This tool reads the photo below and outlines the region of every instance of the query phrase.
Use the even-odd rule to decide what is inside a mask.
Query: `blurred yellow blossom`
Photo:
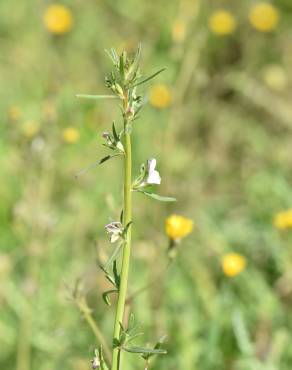
[[[57,4],[53,4],[48,6],[45,12],[44,17],[44,23],[46,27],[51,33],[58,34],[62,34],[70,31],[73,25],[73,18],[70,9],[65,6]]]
[[[10,256],[6,254],[0,254],[0,279],[2,278],[6,278],[9,273],[11,272],[12,266],[12,262]]]
[[[63,139],[66,143],[71,144],[78,142],[80,138],[80,134],[78,130],[77,129],[72,127],[67,127],[69,128],[64,129],[62,134],[63,138]]]
[[[279,13],[277,9],[272,5],[268,3],[263,2],[259,2],[251,8],[249,15],[249,20],[253,27],[259,31],[264,32],[268,32],[273,30],[277,27],[279,20]]]
[[[149,98],[150,104],[157,108],[161,108],[160,109],[168,107],[171,103],[172,99],[172,94],[170,90],[166,85],[162,84],[158,84],[153,86],[150,90]]]
[[[17,121],[21,116],[21,111],[19,107],[15,105],[13,105],[9,107],[8,112],[8,118],[13,121]]]
[[[165,225],[166,229],[166,233],[171,240],[179,240],[185,237],[192,232],[193,228],[193,222],[191,219],[185,218],[185,217],[173,214],[166,219]]]
[[[186,34],[186,23],[182,20],[178,19],[173,23],[172,30],[172,37],[173,41],[179,43],[184,41]]]
[[[40,128],[38,123],[35,121],[26,121],[22,126],[22,131],[25,137],[26,136],[27,138],[31,138],[35,136],[36,136],[39,131]]]
[[[224,255],[221,261],[222,267],[222,269],[225,275],[229,277],[233,277],[237,275],[243,271],[245,269],[246,265],[246,258],[239,254],[235,253],[229,253]]]
[[[275,215],[274,220],[274,226],[277,228],[282,230],[292,228],[292,209],[288,209],[290,210],[280,212]]]
[[[272,89],[278,91],[283,91],[287,84],[287,77],[284,69],[280,65],[274,64],[272,64],[265,67],[262,72],[262,77],[267,86]]]
[[[211,15],[209,19],[209,27],[213,33],[217,34],[218,35],[226,35],[230,34],[235,30],[236,26],[236,21],[233,15],[228,11],[222,10],[218,10]]]

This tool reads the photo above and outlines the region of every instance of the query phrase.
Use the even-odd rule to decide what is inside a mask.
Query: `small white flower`
[[[112,222],[104,226],[106,231],[110,236],[110,242],[113,243],[117,241],[121,236],[123,232],[123,225],[119,222],[115,221],[117,222]]]
[[[91,360],[92,365],[92,369],[95,370],[99,368],[100,366],[100,361],[98,356],[98,352],[99,351],[95,350],[95,355],[93,359],[94,360]]]
[[[110,133],[108,132],[103,132],[102,137],[107,140],[109,139],[110,135]]]
[[[161,178],[159,173],[156,169],[155,171],[156,163],[156,159],[152,158],[154,159],[149,159],[147,162],[147,174],[146,183],[150,185],[151,184],[158,184],[158,186],[161,182]]]

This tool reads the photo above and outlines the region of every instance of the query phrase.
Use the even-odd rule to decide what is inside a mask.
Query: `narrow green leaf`
[[[113,286],[116,286],[114,278],[108,274],[105,275],[107,276],[105,276],[107,280],[113,284]]]
[[[99,99],[117,99],[118,97],[114,95],[98,95],[82,94],[77,94],[76,96],[77,98],[94,99],[94,100]]]
[[[117,66],[119,59],[115,49],[113,48],[110,49],[110,50],[112,54],[113,60],[115,60],[115,63]]]
[[[79,171],[75,176],[76,178],[94,168],[110,159],[115,157],[121,155],[121,153],[119,153],[112,155],[108,155],[104,157],[96,162],[85,168]]]
[[[109,51],[106,49],[104,50],[105,52],[108,56],[114,65],[117,65],[117,61],[112,53],[112,51],[113,50]]]
[[[120,216],[120,221],[123,225],[123,213],[124,213],[122,209]]]
[[[171,197],[167,197],[163,196],[153,193],[143,190],[137,190],[140,192],[146,195],[151,198],[159,201],[168,202],[172,202],[176,201],[176,198]]]
[[[110,298],[109,299],[109,294],[110,294],[114,293],[119,292],[115,289],[111,290],[109,290],[103,293],[102,296],[103,299],[105,303],[109,306],[111,305]]]
[[[163,343],[166,338],[166,335],[162,336],[164,337],[161,337],[154,347],[154,351],[155,350],[161,349],[161,347]],[[142,356],[145,360],[149,360],[150,357],[154,356],[154,354],[143,354]]]
[[[131,86],[132,88],[140,85],[147,82],[155,77],[166,69],[167,68],[163,68],[161,69],[155,73],[143,80],[139,82],[132,86]]]
[[[102,346],[100,344],[98,352],[98,356],[100,363],[100,370],[108,370],[108,367],[104,359]]]
[[[134,78],[138,70],[139,66],[141,51],[141,43],[139,43],[136,54],[135,55],[133,62],[128,72],[128,73],[127,77]]]
[[[131,353],[146,354],[154,354],[152,355],[159,354],[166,354],[167,352],[166,350],[162,349],[154,349],[142,347],[133,346],[131,347],[122,347],[122,349],[126,351]]]
[[[123,242],[121,243],[119,243],[108,260],[104,268],[105,268],[106,272],[107,271],[109,267],[110,267],[113,262],[114,261],[116,260],[121,250],[121,249]]]
[[[119,140],[119,138],[117,134],[114,122],[113,121],[112,128],[113,135],[115,142],[118,142]]]
[[[113,271],[115,282],[116,287],[119,288],[120,286],[120,277],[117,270],[117,263],[115,259],[113,262]]]
[[[119,62],[119,68],[120,74],[122,78],[123,81],[124,79],[125,73],[124,66],[125,60],[124,56],[124,52],[120,55]]]

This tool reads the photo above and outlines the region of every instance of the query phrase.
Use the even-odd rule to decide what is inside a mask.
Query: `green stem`
[[[122,264],[121,269],[119,293],[115,319],[113,339],[119,339],[120,331],[120,325],[123,321],[127,291],[128,277],[130,260],[131,244],[131,226],[129,226],[126,237],[126,240],[123,249]],[[132,206],[131,185],[132,181],[131,176],[132,165],[131,150],[131,136],[127,129],[127,121],[125,118],[124,127],[124,147],[125,151],[124,162],[124,218],[123,223],[125,227],[132,219]],[[112,370],[119,370],[119,366],[121,361],[121,354],[119,348],[113,348],[112,366]],[[127,106],[127,99],[125,99],[124,105]]]
[[[86,321],[92,330],[98,341],[102,346],[104,351],[105,356],[108,362],[110,363],[111,357],[111,353],[106,341],[102,333],[93,318],[92,318],[90,310],[84,297],[82,297],[77,303],[78,307],[80,311],[83,315]]]

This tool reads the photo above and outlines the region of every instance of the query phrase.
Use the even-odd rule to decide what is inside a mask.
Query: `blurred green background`
[[[75,178],[76,173],[105,155],[101,135],[119,115],[119,110],[112,101],[86,101],[75,98],[76,93],[105,93],[104,76],[112,67],[103,49],[113,47],[133,51],[141,40],[143,49],[142,72],[146,76],[165,66],[166,71],[141,89],[150,99],[134,129],[134,172],[138,173],[140,163],[151,157],[156,157],[162,180],[159,193],[178,197],[178,203],[164,204],[136,195],[134,207],[134,241],[129,292],[133,293],[155,278],[155,284],[135,298],[130,309],[142,324],[145,332],[144,341],[153,344],[163,333],[168,335],[165,346],[169,353],[153,361],[151,369],[292,370],[291,332],[292,302],[291,215],[285,213],[283,224],[277,228],[273,223],[275,215],[292,207],[292,149],[291,140],[292,118],[291,93],[292,71],[292,4],[290,0],[282,0],[261,4],[254,1],[208,0],[154,1],[112,0],[62,1],[52,8],[50,1],[0,1],[1,82],[0,191],[1,204],[0,282],[0,368],[22,370],[88,370],[97,340],[75,304],[69,299],[71,290],[79,281],[95,320],[110,344],[115,304],[107,308],[100,295],[108,285],[97,265],[97,259],[104,261],[111,250],[103,227],[111,219],[118,219],[121,207],[121,166],[118,158]],[[195,225],[193,233],[180,243],[174,264],[165,273],[167,238],[165,234],[165,220],[172,212],[192,219]],[[222,269],[222,258],[229,252],[238,253],[246,259],[246,268],[234,277],[227,276]],[[143,368],[143,361],[129,353],[127,370]]]

